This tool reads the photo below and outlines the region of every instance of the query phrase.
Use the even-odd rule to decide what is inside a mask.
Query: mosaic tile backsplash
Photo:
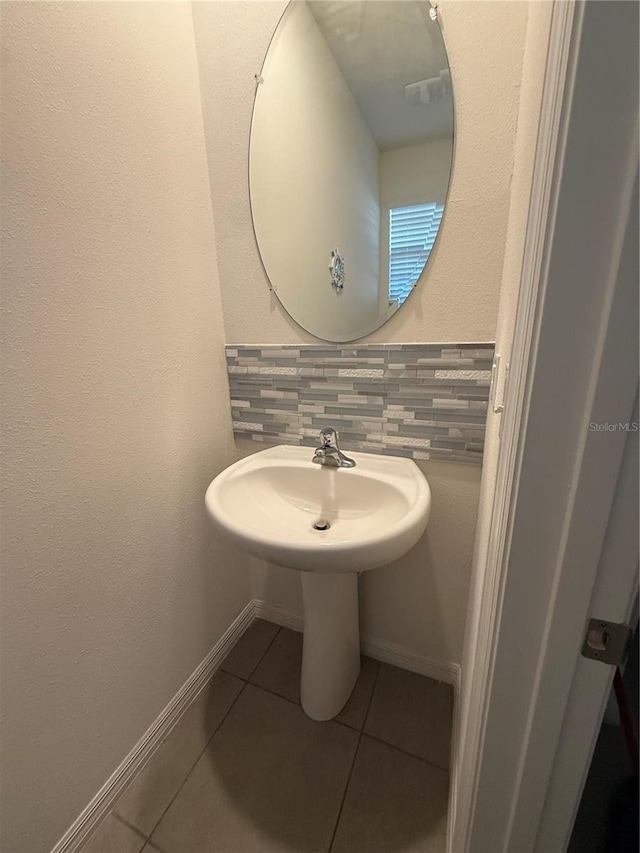
[[[491,343],[450,344],[290,345],[256,345],[228,346],[226,350],[235,437],[264,442],[317,446],[319,429],[333,425],[338,431],[342,449],[378,452],[414,458],[480,464],[482,459],[494,347]]]

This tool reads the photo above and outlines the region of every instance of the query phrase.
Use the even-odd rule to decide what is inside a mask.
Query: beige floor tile
[[[257,619],[249,626],[231,650],[221,665],[220,669],[244,679],[248,679],[279,630],[279,626],[261,619]]]
[[[351,695],[345,707],[336,718],[336,720],[358,730],[362,730],[378,671],[379,664],[370,658],[362,657],[361,672]]]
[[[364,728],[364,732],[446,769],[450,764],[450,750],[453,704],[453,690],[451,686],[402,669],[385,664],[381,664],[371,704]]]
[[[251,683],[255,684],[295,702],[300,702],[300,680],[302,656],[302,645],[303,637],[302,633],[281,627],[280,631],[250,679]]]
[[[82,853],[140,853],[145,844],[145,839],[110,813],[101,823],[82,849]]]
[[[113,811],[146,835],[150,835],[159,820],[244,685],[240,680],[227,673],[217,672],[208,686],[188,710],[148,763],[119,800]]]
[[[193,853],[200,850],[209,853],[309,853],[328,850],[359,736],[355,731],[334,722],[318,723],[307,718],[300,707],[248,684],[152,836],[152,842],[171,853]]]
[[[445,853],[446,837],[448,785],[447,772],[387,745],[370,739],[365,734],[359,747],[331,853],[421,853]]]

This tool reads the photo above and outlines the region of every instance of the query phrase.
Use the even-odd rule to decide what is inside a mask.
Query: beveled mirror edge
[[[250,115],[246,165],[247,187],[249,202],[249,212],[253,234],[259,260],[269,292],[283,312],[300,330],[318,340],[333,344],[345,344],[362,341],[382,327],[394,317],[408,303],[415,306],[416,300],[411,301],[414,293],[421,285],[434,254],[441,241],[441,234],[446,218],[456,159],[456,131],[457,127],[455,95],[453,81],[454,77],[439,5],[435,0],[417,0],[417,2],[427,2],[430,6],[430,17],[437,24],[444,47],[451,79],[451,154],[446,191],[444,196],[443,215],[429,257],[418,278],[405,300],[399,304],[383,319],[379,318],[369,326],[352,337],[333,337],[318,334],[301,324],[287,308],[270,277],[265,264],[257,232],[251,190],[251,147],[258,90],[264,79],[264,72],[272,45],[285,17],[294,4],[305,0],[288,0],[275,25],[270,37],[258,72],[254,74],[255,85]],[[363,2],[375,2],[375,0],[363,0]],[[436,13],[434,18],[431,13]]]

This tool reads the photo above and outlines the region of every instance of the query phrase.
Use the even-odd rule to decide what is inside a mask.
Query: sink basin
[[[313,450],[306,447],[278,446],[254,454],[230,466],[213,481],[207,490],[205,502],[211,516],[231,538],[252,554],[279,565],[304,571],[329,572],[351,572],[373,569],[399,558],[416,543],[426,528],[430,510],[431,497],[428,483],[415,463],[410,459],[361,453],[351,454],[356,463],[354,469],[330,468],[311,464]],[[322,531],[313,527],[317,522],[328,522],[329,528]]]
[[[348,700],[360,672],[360,658],[357,573],[390,563],[408,551],[423,534],[429,518],[431,499],[429,484],[413,460],[353,452],[354,468],[334,468],[312,464],[313,449],[306,447],[278,446],[254,454],[226,468],[208,487],[204,501],[213,520],[244,549],[266,561],[301,571],[304,614],[304,632],[301,677],[301,704],[307,715],[316,720],[327,720],[337,715]]]

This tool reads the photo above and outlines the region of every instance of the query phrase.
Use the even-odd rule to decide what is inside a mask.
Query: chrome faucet
[[[320,446],[316,448],[312,461],[314,463],[329,467],[346,468],[350,468],[355,467],[356,462],[342,453],[338,445],[338,433],[333,427],[325,428],[320,431]]]

